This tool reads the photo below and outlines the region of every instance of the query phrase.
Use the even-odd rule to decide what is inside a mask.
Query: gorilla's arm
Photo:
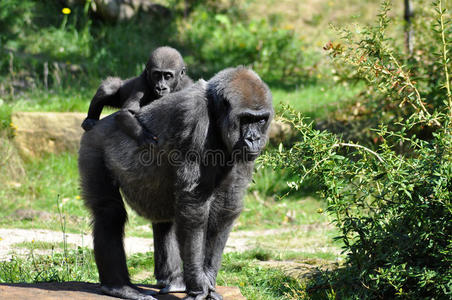
[[[143,74],[139,76],[122,81],[119,77],[109,77],[102,82],[95,95],[91,101],[87,117],[82,124],[82,128],[86,131],[89,131],[97,122],[104,107],[107,106],[117,108],[123,108],[136,113],[140,107],[140,103],[145,95],[149,94],[145,78]]]
[[[150,132],[146,129],[140,123],[136,117],[134,112],[126,109],[122,109],[122,110],[118,112],[115,116],[115,121],[118,127],[126,134],[130,137],[137,141],[139,145],[148,144],[157,142],[157,137]]]
[[[96,124],[100,117],[100,115],[104,106],[107,105],[114,107],[121,107],[120,90],[122,84],[122,80],[117,77],[109,77],[102,82],[96,93],[91,101],[86,119],[83,122],[81,126],[85,131],[89,131]]]

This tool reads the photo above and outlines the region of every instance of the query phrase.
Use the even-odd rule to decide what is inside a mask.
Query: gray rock
[[[12,116],[12,121],[15,132],[14,143],[22,157],[32,157],[39,156],[45,153],[58,153],[66,151],[74,152],[78,151],[80,140],[83,130],[80,126],[86,115],[85,113],[73,113],[67,112],[63,113],[45,112],[15,112]]]
[[[171,16],[171,11],[166,7],[162,5],[154,3],[150,1],[146,0],[94,0],[94,4],[92,6],[93,11],[100,17],[105,20],[113,22],[118,21],[129,20],[138,14],[139,10],[152,16],[160,16],[167,17]]]
[[[289,140],[296,134],[290,125],[279,120],[273,120],[270,126],[269,137],[270,142],[277,145],[278,144]]]

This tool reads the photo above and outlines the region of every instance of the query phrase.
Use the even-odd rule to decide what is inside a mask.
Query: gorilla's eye
[[[242,116],[240,120],[242,124],[255,124],[261,126],[265,125],[268,119],[268,117],[267,116],[255,115],[246,114]]]
[[[168,80],[172,78],[174,76],[170,73],[165,73],[164,77],[166,81],[167,80]]]
[[[152,78],[156,81],[157,81],[161,78],[162,74],[159,72],[152,72]]]

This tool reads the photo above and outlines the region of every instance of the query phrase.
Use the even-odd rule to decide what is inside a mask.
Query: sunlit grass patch
[[[64,247],[75,248],[75,244],[65,244],[63,241],[59,242],[50,242],[38,240],[34,241],[30,242],[26,241],[18,243],[13,244],[12,247],[17,248],[26,248],[32,250],[36,249],[37,250],[49,250],[60,249],[64,249]]]

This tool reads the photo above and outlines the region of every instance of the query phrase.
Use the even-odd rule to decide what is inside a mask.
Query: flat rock
[[[269,139],[272,143],[277,145],[278,144],[290,139],[291,138],[295,135],[295,132],[290,125],[280,120],[273,120],[270,126],[269,133]]]
[[[81,125],[86,115],[85,113],[77,113],[65,112],[61,113],[45,112],[15,112],[12,116],[12,125],[15,130],[14,142],[19,151],[22,156],[31,157],[39,156],[45,153],[57,153],[65,151],[76,152],[79,147],[80,139],[83,133]]]
[[[0,299],[13,299],[17,300],[34,299],[46,300],[75,299],[79,300],[96,299],[119,299],[109,296],[103,295],[98,284],[82,282],[64,282],[58,283],[55,282],[51,283],[42,283],[30,284],[24,283],[10,284],[0,283]],[[221,294],[224,300],[247,300],[242,295],[238,287],[229,287],[217,286],[217,292]],[[159,300],[174,300],[181,299],[187,295],[183,293],[173,293],[165,295],[160,295],[154,296]],[[149,289],[158,290],[149,286],[139,286],[145,289]]]

